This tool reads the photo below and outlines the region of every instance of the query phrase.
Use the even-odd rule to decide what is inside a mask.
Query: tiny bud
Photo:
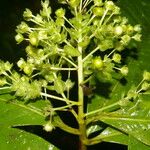
[[[22,42],[24,39],[24,38],[22,34],[18,33],[15,37],[15,41],[16,40],[18,44]]]
[[[127,75],[129,71],[128,72],[128,67],[124,66],[120,69],[120,71],[122,74],[122,75],[126,76]]]
[[[23,69],[24,73],[28,75],[31,75],[33,71],[33,66],[28,64],[26,64]]]
[[[16,29],[17,32],[22,34],[27,32],[29,29],[28,25],[24,22],[21,22],[21,24],[17,26],[17,31]]]
[[[117,26],[116,28],[115,26],[115,29],[114,33],[119,36],[120,35],[123,33],[123,28],[121,26]]]
[[[135,34],[132,38],[135,40],[140,42],[141,40],[141,36],[143,35],[136,33],[138,34]]]
[[[129,35],[125,35],[120,38],[122,39],[121,42],[122,44],[126,45],[130,42],[131,38]]]
[[[3,85],[7,84],[7,82],[5,78],[0,78],[0,86],[5,86]]]
[[[50,123],[46,123],[48,124],[45,124],[43,129],[48,132],[51,132],[54,128],[54,126]]]
[[[143,79],[147,81],[150,81],[150,72],[144,71],[143,75]]]
[[[112,1],[106,1],[105,6],[106,4],[106,9],[113,10],[115,5],[114,4]]]
[[[80,0],[70,0],[69,5],[70,3],[70,6],[74,8],[78,6],[80,4]]]
[[[102,59],[100,57],[96,57],[95,59],[94,57],[92,64],[94,69],[101,69],[102,68],[104,64]]]
[[[23,16],[26,20],[30,20],[32,17],[32,12],[28,9],[26,9],[23,14]]]
[[[116,52],[113,56],[112,60],[117,63],[120,63],[121,59],[121,55],[120,54],[116,54]]]
[[[29,35],[29,39],[30,43],[34,46],[37,46],[39,41],[38,36],[36,33],[32,33]]]
[[[65,15],[65,10],[62,8],[58,9],[57,9],[55,13],[57,17],[63,18]]]
[[[24,59],[21,58],[17,63],[17,66],[21,69],[23,69],[26,63],[25,63]]]
[[[94,7],[93,10],[93,14],[96,16],[102,16],[104,12],[104,9],[101,7]]]
[[[134,31],[139,32],[141,32],[141,26],[138,24],[134,26]]]
[[[95,7],[96,6],[102,6],[103,5],[103,1],[101,0],[94,0]]]
[[[43,22],[42,17],[38,14],[37,14],[34,19],[35,19],[36,22],[41,23]]]
[[[144,90],[148,90],[150,86],[150,84],[146,82],[144,82],[141,87],[143,91]]]

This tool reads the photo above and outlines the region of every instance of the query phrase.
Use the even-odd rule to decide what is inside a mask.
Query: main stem
[[[78,49],[79,50],[81,54],[78,58],[78,99],[79,103],[78,112],[78,117],[79,129],[80,133],[79,138],[80,141],[79,150],[85,150],[87,149],[85,144],[86,138],[86,129],[84,117],[84,95],[83,90],[81,86],[81,84],[82,84],[84,80],[83,71],[82,51],[82,47],[79,46]],[[79,42],[83,39],[81,38],[77,41]]]

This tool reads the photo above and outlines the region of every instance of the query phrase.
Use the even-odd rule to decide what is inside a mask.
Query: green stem
[[[85,114],[85,117],[88,117],[92,115],[96,115],[96,114],[105,110],[111,108],[115,106],[118,106],[119,105],[119,101],[118,101],[114,103],[110,105],[109,105],[97,110],[89,112],[90,113]]]
[[[66,102],[70,104],[70,103],[73,104],[78,105],[78,102],[75,102],[64,98],[52,95],[46,93],[42,93],[41,91],[41,96],[47,97],[50,98],[61,101]]]
[[[74,68],[60,68],[52,67],[49,69],[59,71],[61,70],[64,71],[73,71],[78,69]]]
[[[83,67],[82,52],[82,47],[78,46],[78,49],[81,54],[78,58],[78,100],[79,104],[78,109],[78,117],[79,129],[80,133],[79,137],[80,141],[79,149],[81,150],[85,150],[87,149],[85,144],[86,138],[86,127],[84,115],[84,96],[83,89],[80,85],[82,84],[84,80],[83,71]],[[80,42],[81,42],[82,38],[81,38],[77,41]]]
[[[76,68],[77,68],[77,65],[69,59],[67,57],[63,56],[62,58],[64,59]]]
[[[11,87],[0,87],[0,90],[9,89],[11,89]]]
[[[100,48],[98,47],[97,47],[93,50],[85,57],[84,58],[82,61],[84,62],[93,54]]]

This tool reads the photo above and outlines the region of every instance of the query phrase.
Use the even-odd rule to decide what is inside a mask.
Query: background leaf
[[[25,150],[59,150],[56,147],[43,139],[42,138],[30,133],[26,132],[22,130],[17,129],[8,127],[0,127],[0,141],[1,141],[0,145],[0,149],[11,150],[20,150],[18,149]]]
[[[129,143],[128,150],[150,150],[150,147],[142,143],[138,140],[134,138],[131,136],[130,135]]]
[[[2,149],[19,150],[20,148],[23,150],[28,150],[26,149],[35,150],[39,149],[46,150],[57,150],[57,148],[56,147],[40,137],[31,133],[15,128],[12,128],[12,126],[16,126],[35,125],[43,125],[46,123],[45,118],[42,112],[42,108],[43,110],[46,105],[47,107],[47,102],[43,100],[36,101],[32,103],[26,104],[20,100],[16,100],[15,97],[9,94],[4,94],[1,90],[0,99],[0,142],[1,140],[0,149]]]

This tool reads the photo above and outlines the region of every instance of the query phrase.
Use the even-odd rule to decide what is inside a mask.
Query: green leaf
[[[132,112],[134,113],[131,115],[126,115],[114,113],[100,116],[100,120],[104,122],[129,135],[131,135],[139,140],[144,143],[148,145],[150,145],[150,129],[149,125],[150,123],[150,119],[148,114],[143,116],[141,115],[140,117],[140,114],[135,116],[136,112]],[[142,113],[141,111],[140,113]]]
[[[0,149],[9,150],[20,150],[18,149],[25,150],[29,149],[32,150],[59,150],[56,147],[40,137],[37,136],[33,134],[26,132],[22,130],[17,129],[3,126],[0,126],[0,141],[1,141],[0,145]]]
[[[35,150],[40,149],[47,150],[51,148],[53,150],[57,150],[57,148],[43,139],[33,134],[14,128],[12,128],[12,126],[16,126],[33,125],[41,125],[45,124],[45,117],[42,112],[41,110],[46,106],[47,106],[48,102],[40,100],[29,104],[24,104],[20,99],[16,100],[15,97],[2,91],[0,91],[0,139],[1,143],[0,145],[0,149],[8,149],[19,150],[21,146],[21,149],[24,150],[28,149]]]
[[[80,55],[80,51],[79,53],[78,49],[74,48],[73,46],[65,45],[64,48],[64,52],[69,56],[75,57]]]
[[[119,131],[109,127],[105,129],[100,135],[102,138],[103,136],[103,141],[108,142],[116,143],[121,144],[127,145],[128,143],[128,136],[125,134]]]
[[[3,125],[7,126],[26,125],[43,125],[45,122],[45,118],[41,111],[41,108],[36,107],[34,103],[33,103],[26,105],[20,101],[19,100],[15,100],[14,97],[9,94],[2,94],[4,95],[0,95],[0,124]],[[41,103],[42,106],[42,101],[36,103]],[[45,103],[44,105],[46,105]]]
[[[142,143],[138,140],[132,137],[132,136],[128,136],[131,137],[129,139],[129,143],[128,150],[150,150],[150,147]]]
[[[100,134],[92,139],[93,143],[95,142],[95,144],[100,143],[98,142],[103,141],[108,142],[121,144],[128,145],[128,141],[129,139],[127,135],[119,131],[109,127],[107,127],[107,128],[103,130]]]

